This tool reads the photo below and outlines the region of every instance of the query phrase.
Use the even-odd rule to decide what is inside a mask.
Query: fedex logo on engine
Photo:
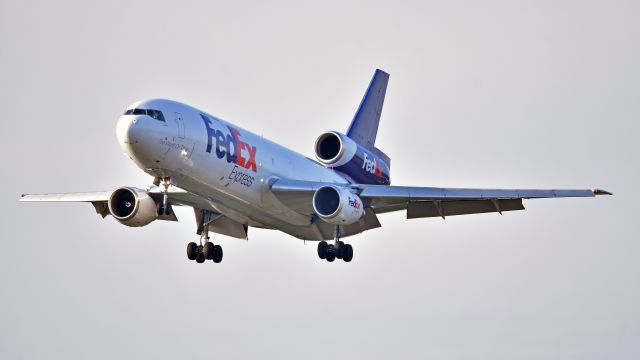
[[[372,156],[368,156],[367,152],[364,152],[362,169],[376,176],[381,177],[382,177],[382,167],[379,163],[376,157]]]
[[[220,130],[214,129],[211,120],[208,116],[201,114],[207,131],[207,136],[208,140],[206,150],[207,153],[211,153],[215,143],[215,154],[220,159],[226,158],[226,162],[235,164],[246,169],[250,169],[254,172],[257,172],[256,159],[257,148],[241,140],[241,135],[238,130],[230,126],[226,126],[229,130],[229,134],[225,134]]]
[[[354,208],[359,209],[361,205],[359,201],[357,199],[349,197],[348,200],[349,207],[350,206]]]

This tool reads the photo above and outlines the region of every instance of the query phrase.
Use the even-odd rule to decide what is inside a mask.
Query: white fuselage
[[[340,174],[302,155],[190,106],[169,100],[155,99],[134,103],[127,109],[152,109],[162,112],[165,121],[143,114],[121,115],[117,125],[117,137],[124,151],[142,170],[153,176],[170,177],[176,186],[206,199],[213,209],[235,221],[251,226],[278,229],[300,238],[307,239],[314,238],[310,216],[294,212],[277,200],[269,190],[269,182],[278,178],[339,183],[348,183]]]

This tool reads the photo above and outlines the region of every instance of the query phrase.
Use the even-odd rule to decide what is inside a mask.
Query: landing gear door
[[[184,139],[185,137],[185,127],[183,119],[181,113],[176,112],[175,115],[175,120],[177,128],[177,135],[180,139]]]

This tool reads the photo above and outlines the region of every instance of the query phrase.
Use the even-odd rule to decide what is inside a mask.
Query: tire
[[[219,263],[222,261],[223,257],[223,251],[221,246],[219,245],[214,245],[213,248],[212,259],[214,263]]]
[[[199,252],[197,255],[196,260],[197,263],[204,263],[206,259],[205,260],[205,256],[203,252]]]
[[[335,249],[333,245],[329,245],[327,251],[326,256],[326,260],[330,262],[333,262],[335,259],[336,258]]]
[[[171,216],[172,214],[172,208],[170,204],[169,203],[164,212],[164,215]]]
[[[343,260],[346,262],[350,262],[353,258],[353,249],[351,245],[350,244],[346,244],[344,247]]]
[[[319,258],[324,259],[326,258],[327,254],[328,245],[326,241],[321,241],[318,245],[317,251],[318,253]]]
[[[187,256],[189,260],[196,260],[197,254],[197,244],[194,242],[192,242],[188,244],[187,249]]]
[[[213,259],[214,253],[214,244],[210,242],[206,242],[204,246],[203,251],[205,258],[205,259],[210,260],[208,259]]]
[[[340,241],[338,241],[337,244],[337,246],[335,250],[336,258],[341,259],[344,257],[344,253],[345,246],[344,242]]]

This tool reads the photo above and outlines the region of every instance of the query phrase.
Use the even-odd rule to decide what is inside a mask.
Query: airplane
[[[390,186],[390,158],[374,145],[390,74],[377,69],[346,133],[326,131],[315,140],[315,161],[289,149],[198,109],[179,102],[163,99],[142,100],[130,105],[117,121],[116,136],[123,151],[140,169],[154,178],[153,183],[144,189],[128,186],[109,191],[53,194],[23,194],[20,202],[90,202],[103,218],[110,215],[124,225],[132,227],[145,226],[156,220],[177,221],[173,206],[193,207],[200,241],[187,244],[187,258],[203,264],[207,259],[219,264],[223,257],[222,247],[210,241],[210,232],[247,240],[249,227],[279,230],[304,241],[318,241],[317,252],[319,258],[332,263],[337,258],[349,263],[353,258],[353,246],[340,240],[381,226],[377,215],[395,211],[406,211],[407,218],[447,217],[457,215],[525,210],[522,199],[578,197],[592,197],[612,193],[598,189],[555,190],[484,189]]]

